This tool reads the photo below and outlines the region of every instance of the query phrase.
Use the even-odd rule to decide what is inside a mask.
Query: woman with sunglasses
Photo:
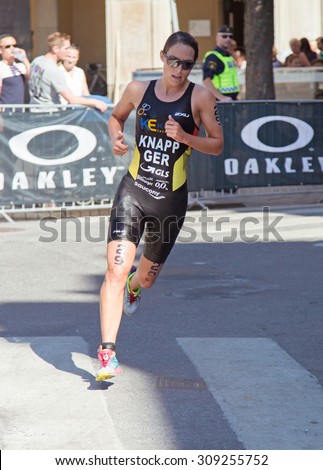
[[[186,164],[192,149],[208,154],[219,155],[223,148],[223,134],[217,111],[215,98],[205,87],[189,82],[188,77],[198,57],[198,42],[188,33],[179,31],[169,36],[160,55],[163,66],[163,75],[156,81],[132,81],[126,88],[120,100],[113,109],[108,125],[114,155],[121,157],[127,153],[128,146],[124,139],[124,125],[132,110],[136,110],[135,147],[132,161],[118,188],[111,213],[108,236],[107,255],[108,268],[101,289],[101,309],[100,313],[102,341],[98,356],[102,366],[97,374],[97,381],[106,380],[120,373],[121,369],[116,357],[116,340],[123,312],[129,316],[133,315],[139,304],[142,288],[150,288],[155,282],[174,244],[184,221],[187,205]],[[145,230],[145,243],[137,268],[133,267],[137,246]],[[202,123],[207,135],[199,136],[197,132]]]
[[[25,104],[25,81],[29,78],[30,68],[30,63],[24,50],[18,47],[15,38],[10,35],[0,35],[0,53],[1,57],[0,66],[0,104]]]

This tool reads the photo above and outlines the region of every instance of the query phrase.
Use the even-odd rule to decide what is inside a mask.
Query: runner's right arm
[[[128,145],[124,144],[124,135],[123,133],[124,125],[132,110],[137,107],[139,103],[138,98],[141,99],[143,95],[144,91],[147,86],[147,82],[133,81],[128,84],[123,93],[120,100],[113,109],[108,122],[108,129],[112,145],[114,155],[123,156],[128,150]]]

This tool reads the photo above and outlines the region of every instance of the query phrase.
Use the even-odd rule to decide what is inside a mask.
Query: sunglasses
[[[223,34],[221,35],[223,39],[229,38],[233,38],[233,35],[231,34]]]
[[[9,46],[9,44],[5,46],[1,46],[2,48],[7,49],[11,48],[12,47],[17,47],[17,44],[10,44]]]
[[[163,54],[166,59],[167,64],[172,67],[175,68],[179,67],[181,65],[184,71],[185,70],[191,70],[193,67],[195,63],[194,61],[190,60],[183,61],[179,59],[175,58],[171,58],[167,56],[166,52],[163,51]]]

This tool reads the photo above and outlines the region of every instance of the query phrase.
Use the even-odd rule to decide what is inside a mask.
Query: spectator
[[[316,67],[320,67],[323,66],[323,37],[321,36],[316,39],[316,42],[318,50],[317,55],[317,59],[313,61],[311,65]]]
[[[317,47],[319,51],[318,55],[318,59],[323,60],[323,36],[321,36],[316,39]]]
[[[277,55],[277,50],[273,45],[272,52],[272,64],[273,68],[277,68],[282,66],[282,63],[278,60]]]
[[[284,65],[287,67],[299,67],[310,66],[311,64],[304,52],[301,51],[301,45],[300,41],[296,38],[292,38],[289,44],[292,51],[293,52],[289,55],[287,57]]]
[[[306,56],[310,63],[317,59],[317,53],[312,50],[309,42],[307,38],[306,37],[302,37],[304,38],[301,38],[300,43],[301,45],[300,50],[305,53]]]
[[[237,41],[233,39],[231,39],[231,44],[228,50],[229,54],[233,56],[233,53],[238,46]]]
[[[25,104],[25,82],[28,80],[30,71],[30,63],[24,50],[18,47],[15,39],[12,35],[6,34],[0,35],[0,54],[2,58],[0,62],[0,104]]]
[[[44,55],[35,58],[31,65],[31,73],[29,83],[30,100],[31,104],[39,104],[48,105],[61,103],[60,94],[69,104],[76,104],[88,106],[96,108],[103,112],[107,110],[107,104],[99,100],[92,98],[88,98],[74,95],[69,89],[64,76],[58,68],[57,63],[59,60],[64,61],[70,46],[70,36],[64,33],[56,32],[48,36],[48,45],[49,51]]]
[[[230,49],[232,46],[233,31],[231,27],[227,25],[223,25],[217,32],[215,49],[206,53],[203,60],[203,83],[212,93],[218,101],[227,101],[236,100],[239,92],[239,86],[237,70],[234,63],[234,60],[230,53]]]
[[[80,49],[78,45],[72,44],[68,50],[66,54],[66,58],[60,63],[59,68],[63,73],[67,83],[69,90],[76,96],[90,97],[98,99],[108,104],[111,104],[111,100],[105,96],[97,95],[91,95],[89,90],[85,73],[83,69],[77,66],[80,56]],[[61,96],[61,102],[66,105],[67,101]]]
[[[232,54],[236,67],[241,71],[246,69],[247,62],[246,61],[245,49],[242,47],[236,47]]]
[[[79,62],[80,51],[79,47],[73,44],[67,50],[65,59],[59,64],[59,68],[63,73],[67,84],[71,92],[76,96],[83,96],[90,95],[86,78],[86,76],[83,69],[77,66],[78,60]],[[62,101],[66,104],[66,100],[63,97]]]

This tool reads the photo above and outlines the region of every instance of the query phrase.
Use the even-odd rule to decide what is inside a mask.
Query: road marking
[[[293,449],[323,449],[323,389],[314,376],[293,359],[272,340],[265,338],[176,338],[179,344],[195,366],[198,372],[207,384],[208,388],[223,411],[238,438],[247,449]]]
[[[102,391],[99,387],[92,389],[88,386],[94,382],[94,371],[91,359],[88,355],[88,346],[81,337],[30,337],[26,338],[0,338],[0,355],[3,359],[1,367],[1,376],[0,399],[1,404],[0,449],[31,449],[35,450],[50,449],[113,449],[123,449],[115,432],[113,423],[108,412]]]

